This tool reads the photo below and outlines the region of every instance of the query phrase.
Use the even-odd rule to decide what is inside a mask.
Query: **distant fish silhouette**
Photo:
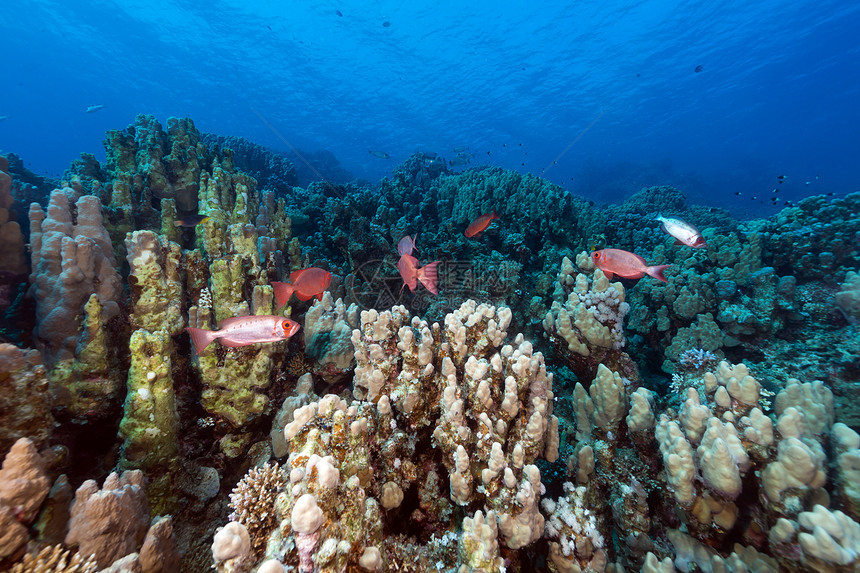
[[[390,27],[391,24],[390,21],[384,21],[382,25],[384,27]]]
[[[453,150],[455,153],[459,153],[464,152],[469,150],[469,146],[460,146],[453,148]]]
[[[374,156],[379,158],[386,159],[390,157],[386,152],[382,151],[368,150],[368,153]]]
[[[336,15],[340,17],[343,17],[343,15],[341,11],[340,10],[336,10]]]
[[[701,65],[697,65],[694,70],[695,73],[700,73],[704,70],[704,66],[700,64]]]
[[[208,220],[209,216],[202,214],[191,214],[193,215],[188,215],[174,221],[174,226],[179,227],[193,227]]]
[[[9,116],[0,116],[0,121],[1,121],[5,120],[9,118]]]
[[[87,106],[86,113],[94,113],[106,107],[104,104],[97,104],[95,105]]]

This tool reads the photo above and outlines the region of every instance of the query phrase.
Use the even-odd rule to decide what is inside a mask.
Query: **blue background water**
[[[750,201],[751,194],[768,198],[780,174],[789,175],[779,195],[794,200],[813,193],[857,191],[860,144],[860,3],[853,1],[659,1],[437,2],[259,2],[6,0],[0,20],[0,47],[4,53],[0,110],[0,149],[15,152],[36,172],[58,174],[83,150],[101,158],[104,130],[126,127],[137,113],[192,117],[200,130],[241,136],[276,149],[328,149],[357,177],[376,181],[418,148],[453,158],[452,147],[469,145],[475,164],[487,163],[542,175],[578,193],[611,202],[650,184],[676,183],[694,199],[748,213],[773,211],[769,201]],[[388,160],[368,155],[369,148],[390,153]],[[84,113],[94,103],[107,106],[96,113]]]

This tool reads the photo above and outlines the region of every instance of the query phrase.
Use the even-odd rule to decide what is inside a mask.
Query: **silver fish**
[[[661,223],[661,228],[668,234],[676,239],[676,243],[686,245],[695,248],[702,248],[707,246],[707,245],[699,230],[694,226],[680,219],[658,215],[659,216],[655,219]]]
[[[389,158],[389,154],[383,151],[375,150],[368,150],[368,153],[378,158],[385,159]]]
[[[213,331],[189,327],[185,329],[191,337],[195,350],[199,354],[210,344],[217,339],[222,345],[230,347],[237,347],[266,342],[275,342],[288,339],[300,330],[300,325],[292,320],[282,317],[267,315],[253,315],[225,319],[221,324],[221,328]]]
[[[94,113],[106,107],[104,104],[97,104],[95,105],[87,106],[86,113]]]

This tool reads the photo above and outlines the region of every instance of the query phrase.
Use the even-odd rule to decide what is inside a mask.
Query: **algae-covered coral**
[[[75,163],[43,205],[32,204],[28,232],[1,210],[4,264],[15,268],[6,308],[33,320],[8,320],[35,348],[0,345],[0,445],[7,453],[0,476],[0,566],[25,567],[48,560],[73,570],[222,571],[476,571],[740,570],[841,571],[858,564],[858,385],[857,287],[860,196],[807,199],[767,220],[737,222],[722,211],[687,205],[682,191],[667,186],[642,189],[621,205],[598,207],[540,178],[495,168],[453,171],[417,152],[378,185],[315,183],[301,189],[289,159],[249,144],[199,133],[191,119],[169,119],[165,130],[153,116],[139,116],[131,128],[107,132],[105,165],[88,156]],[[291,317],[304,331],[288,340],[246,345],[214,344],[195,353],[184,328],[213,329],[244,315]],[[667,264],[666,281],[623,279],[595,266],[587,250],[606,247],[634,251],[654,265]],[[405,290],[397,263],[397,242],[408,233],[422,262],[439,261],[438,294]],[[293,299],[277,309],[271,284],[312,265],[332,272],[331,287],[316,300]],[[654,219],[667,208],[701,227],[708,246],[696,250],[673,245]],[[495,211],[501,218],[475,238],[462,233],[476,216]],[[0,208],[21,188],[0,161]],[[24,292],[24,231],[30,242],[29,306],[11,301]]]

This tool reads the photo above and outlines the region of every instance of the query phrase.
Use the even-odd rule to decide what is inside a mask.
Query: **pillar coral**
[[[13,214],[10,209],[14,201],[11,193],[12,179],[8,172],[9,168],[7,158],[0,156],[0,271],[14,275],[22,275],[27,273],[27,265],[24,244],[24,238],[19,223],[14,220]]]
[[[241,428],[267,411],[269,400],[263,392],[270,386],[277,365],[285,353],[286,341],[263,345],[232,348],[222,347],[216,342],[198,355],[195,365],[200,374],[204,389],[201,396],[201,404],[211,414],[228,421],[235,430]],[[273,295],[271,286],[256,285],[252,294],[253,314],[260,315],[273,314]],[[191,326],[208,329],[213,328],[210,309],[194,306],[189,310],[189,322]],[[238,300],[232,299],[237,311],[232,316],[249,313]],[[218,270],[213,268],[213,277],[224,277]]]
[[[173,343],[168,332],[164,330],[152,332],[145,329],[138,329],[131,336],[129,343],[131,365],[128,373],[127,390],[122,419],[119,428],[119,435],[123,440],[120,452],[119,468],[125,470],[138,469],[143,471],[148,479],[146,486],[147,493],[157,513],[166,513],[175,510],[175,489],[174,479],[178,469],[178,441],[179,423],[173,387],[172,364]]]
[[[158,210],[153,206],[165,198],[174,199],[179,210],[185,213],[195,210],[197,205],[197,193],[200,175],[210,161],[207,148],[199,143],[199,134],[190,119],[168,118],[166,132],[154,116],[141,114],[136,117],[133,125],[123,130],[111,130],[107,132],[104,144],[106,150],[107,166],[112,192],[111,210],[116,213],[114,238],[117,242],[128,232],[136,228],[158,229]]]
[[[132,307],[131,320],[133,326],[151,331],[164,330],[172,335],[179,334],[184,326],[184,319],[182,315],[183,283],[180,270],[182,254],[179,245],[151,231],[135,231],[127,236],[125,242],[130,269],[128,282],[131,288]]]
[[[77,192],[70,188],[52,191],[47,214],[35,202],[30,209],[32,257],[31,292],[36,301],[36,343],[45,361],[57,400],[55,406],[63,408],[74,418],[106,415],[119,394],[121,383],[108,342],[107,322],[119,313],[118,301],[121,295],[121,281],[117,271],[109,237],[102,223],[101,206],[97,197],[83,196],[76,200]]]
[[[0,452],[6,451],[20,438],[30,438],[38,448],[46,446],[55,422],[50,411],[51,404],[50,391],[45,368],[39,352],[33,349],[23,350],[10,344],[0,343]]]
[[[30,208],[32,262],[31,291],[37,302],[37,319],[36,336],[39,349],[50,367],[59,361],[72,359],[79,335],[79,318],[91,294],[96,294],[103,308],[104,321],[119,313],[117,302],[121,292],[121,284],[109,237],[103,226],[99,200],[92,196],[83,196],[76,200],[77,193],[69,188],[51,192],[47,215],[36,202]]]

